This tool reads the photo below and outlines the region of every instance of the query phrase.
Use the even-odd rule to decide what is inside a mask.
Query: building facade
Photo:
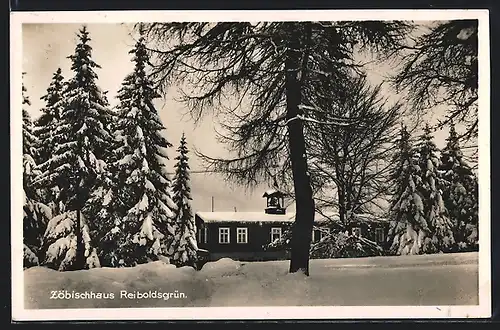
[[[263,197],[267,198],[267,206],[263,212],[196,212],[195,219],[198,234],[197,241],[199,249],[205,251],[210,262],[225,257],[237,260],[258,261],[288,259],[288,252],[284,250],[275,250],[271,251],[264,249],[266,245],[281,238],[284,232],[294,221],[294,214],[287,214],[284,205],[283,195],[276,191],[267,191]]]
[[[206,261],[213,261],[223,258],[229,258],[242,261],[254,261],[281,260],[290,258],[289,251],[277,248],[267,249],[266,246],[282,238],[284,233],[295,222],[295,214],[285,211],[283,194],[277,191],[267,191],[263,196],[267,201],[266,208],[260,212],[195,212],[195,220],[197,231],[197,241],[200,257]],[[312,235],[312,243],[317,242],[333,231],[348,231],[353,235],[365,238],[379,244],[384,247],[389,223],[383,219],[379,219],[366,215],[355,215],[347,227],[341,225],[337,214],[331,214],[316,214]]]

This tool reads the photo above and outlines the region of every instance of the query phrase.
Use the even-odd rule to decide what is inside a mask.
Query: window
[[[314,229],[312,235],[312,242],[317,242],[321,240],[330,234],[330,228],[321,228],[317,229]]]
[[[207,237],[208,232],[208,228],[203,226],[204,227],[199,228],[198,235],[198,242],[201,243],[207,244],[208,240],[208,235]]]
[[[242,244],[248,243],[248,229],[246,228],[237,228],[237,243]]]
[[[352,228],[352,235],[357,237],[360,238],[361,236],[361,228],[357,227],[353,227],[355,228]]]
[[[384,240],[384,232],[383,228],[377,228],[375,229],[375,233],[376,241],[379,242],[383,242]]]
[[[219,244],[228,244],[230,243],[230,239],[229,228],[219,228]]]
[[[282,233],[282,229],[280,228],[271,228],[271,242],[273,242],[277,240],[280,240],[281,238]]]

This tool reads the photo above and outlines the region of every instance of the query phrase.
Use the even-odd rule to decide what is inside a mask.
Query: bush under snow
[[[339,232],[337,233],[333,233],[325,237],[318,242],[312,244],[310,252],[311,258],[353,258],[357,257],[380,256],[384,254],[384,250],[376,243],[364,238],[355,236],[348,233]]]
[[[50,267],[61,271],[69,269],[75,260],[77,252],[77,244],[76,225],[77,211],[70,211],[57,216],[51,219],[47,226],[44,238],[45,254],[45,264]],[[96,250],[92,245],[91,239],[89,233],[89,229],[82,214],[80,221],[81,234],[84,245],[86,262],[85,264],[86,268],[90,268],[101,267],[97,255]]]
[[[24,269],[39,265],[39,261],[37,256],[36,255],[28,246],[24,245],[23,250],[23,254],[24,256],[23,261],[23,265]]]

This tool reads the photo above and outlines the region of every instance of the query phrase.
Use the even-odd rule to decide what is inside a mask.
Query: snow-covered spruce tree
[[[30,267],[39,264],[39,255],[43,234],[48,221],[52,216],[50,209],[44,204],[39,201],[40,197],[37,190],[33,185],[33,178],[37,175],[35,157],[35,146],[37,142],[36,136],[33,133],[33,123],[26,107],[31,105],[29,98],[26,94],[27,91],[23,83],[22,88],[22,119],[23,157],[23,192],[24,196],[23,217],[24,267]]]
[[[110,149],[110,152],[107,158],[108,162],[106,167],[106,171],[100,174],[98,180],[99,184],[92,194],[87,203],[86,211],[91,214],[93,221],[99,225],[91,233],[91,234],[98,247],[98,254],[101,266],[106,267],[116,267],[120,266],[118,252],[125,243],[125,238],[119,228],[125,214],[126,201],[129,196],[126,191],[122,189],[120,183],[126,181],[126,173],[121,173],[118,161],[120,152],[123,147],[123,139],[114,135],[114,147]],[[114,124],[110,128],[114,134],[116,133]]]
[[[190,200],[192,200],[190,186],[188,149],[184,132],[177,150],[178,154],[176,158],[174,183],[173,184],[173,200],[176,206],[176,232],[174,244],[175,251],[173,257],[173,263],[179,266],[194,266],[197,258],[196,229]]]
[[[50,157],[54,149],[56,143],[53,138],[53,134],[59,123],[64,107],[64,90],[66,86],[64,80],[61,69],[59,67],[54,74],[45,95],[40,98],[41,100],[45,101],[45,105],[41,110],[42,113],[35,122],[35,132],[39,140],[39,144],[37,147],[38,158],[40,163],[46,162]]]
[[[415,155],[411,144],[410,135],[405,126],[402,126],[400,138],[397,142],[398,148],[393,159],[394,169],[391,174],[391,178],[393,183],[393,187],[390,211],[390,226],[388,236],[388,241],[391,245],[389,250],[393,254],[400,255],[419,254],[427,252],[429,228],[425,217],[423,201],[423,197],[419,188],[422,184],[422,180],[420,175],[421,170],[418,164],[418,159]]]
[[[42,114],[34,122],[35,127],[34,132],[37,138],[36,151],[36,158],[38,165],[46,162],[51,156],[57,144],[55,140],[54,133],[59,125],[64,107],[64,94],[66,86],[60,67],[54,74],[47,90],[46,94],[41,97],[41,100],[45,101],[45,105],[41,110]],[[43,202],[47,204],[52,209],[53,215],[59,214],[59,206],[56,202],[59,188],[55,186],[47,189],[40,187]]]
[[[477,250],[478,246],[478,184],[476,176],[469,165],[465,162],[461,148],[458,136],[453,121],[450,125],[449,135],[446,145],[441,152],[441,164],[440,169],[445,185],[443,192],[443,196],[444,204],[449,213],[449,216],[453,224],[454,236],[458,251],[466,251]]]
[[[106,108],[108,104],[104,94],[96,85],[97,75],[94,70],[101,67],[92,60],[89,34],[85,26],[80,29],[74,55],[67,57],[72,61],[71,69],[75,75],[68,81],[64,111],[62,113],[60,123],[54,132],[55,147],[50,158],[40,166],[42,173],[37,179],[37,183],[49,187],[59,187],[58,201],[64,206],[59,216],[53,218],[49,224],[45,235],[44,248],[46,252],[45,262],[52,267],[61,270],[90,268],[99,266],[95,244],[89,235],[100,225],[88,216],[83,216],[84,212],[90,215],[88,201],[93,192],[99,188],[99,174],[104,172],[106,155],[112,147],[111,143],[112,139],[108,129],[112,113]]]
[[[417,187],[420,191],[424,202],[424,214],[430,230],[430,241],[428,247],[426,247],[427,251],[431,253],[444,252],[450,252],[455,243],[452,228],[452,224],[442,198],[442,191],[445,186],[439,170],[440,163],[439,154],[439,150],[434,142],[430,126],[426,124],[423,131],[418,140],[416,147],[416,153],[419,157],[418,164],[419,165],[422,184]]]
[[[118,129],[118,113],[114,110],[113,115],[114,120],[109,123],[108,127],[113,137],[110,148],[106,154],[107,163],[106,171],[99,174],[98,183],[87,203],[86,211],[98,225],[91,233],[92,237],[98,246],[98,254],[101,266],[106,267],[118,267],[123,264],[123,260],[120,256],[120,251],[125,245],[126,238],[121,231],[120,228],[126,213],[127,201],[130,197],[127,191],[121,188],[127,178],[128,174],[122,171],[120,160],[126,145],[126,139]]]
[[[113,165],[117,172],[115,189],[110,192],[116,198],[107,198],[113,203],[123,203],[120,205],[107,203],[107,207],[124,213],[116,218],[108,236],[103,239],[112,246],[112,241],[119,242],[112,253],[114,262],[121,266],[131,266],[157,259],[163,256],[171,257],[173,253],[173,243],[175,232],[175,204],[170,196],[171,181],[165,169],[165,162],[168,158],[165,149],[173,146],[160,134],[165,129],[153,104],[153,99],[160,97],[154,90],[145,70],[149,59],[141,37],[130,52],[133,56],[134,71],[126,77],[118,93],[119,105],[117,106],[118,120],[116,127],[116,136],[121,145],[117,149],[118,160]]]

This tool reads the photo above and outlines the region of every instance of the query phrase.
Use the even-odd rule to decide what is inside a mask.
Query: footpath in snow
[[[251,262],[241,262],[225,259],[207,263],[200,272],[188,267],[178,268],[160,261],[129,268],[99,268],[83,271],[61,272],[41,267],[34,267],[24,271],[25,289],[25,309],[40,308],[46,309],[57,308],[178,307],[257,306],[316,306],[437,305],[478,305],[478,253],[464,253],[417,256],[310,260],[310,276],[288,273],[289,261]]]

